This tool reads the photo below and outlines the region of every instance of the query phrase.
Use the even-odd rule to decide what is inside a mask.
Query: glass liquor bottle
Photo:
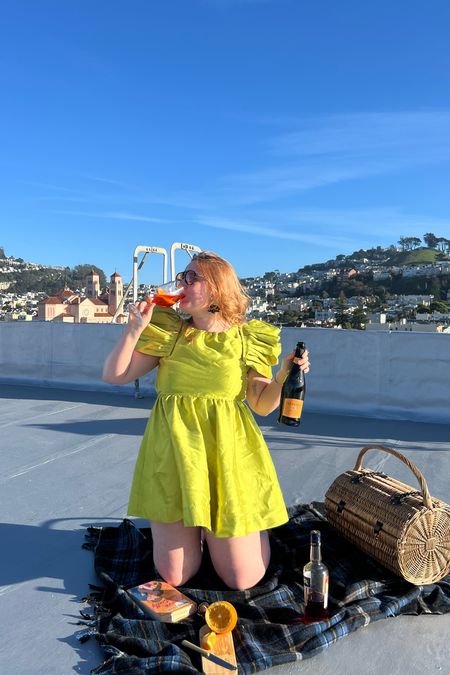
[[[310,561],[303,567],[304,597],[305,606],[304,621],[307,623],[315,621],[324,620],[328,619],[328,592],[329,576],[328,569],[321,559],[321,535],[319,530],[312,530],[310,534]]]
[[[281,395],[278,422],[291,426],[299,426],[301,417],[306,390],[306,380],[303,372],[298,364],[293,363],[286,379],[283,384]],[[305,342],[298,342],[296,347],[295,358],[301,358],[306,350]]]

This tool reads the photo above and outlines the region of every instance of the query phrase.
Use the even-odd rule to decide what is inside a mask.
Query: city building
[[[109,287],[105,294],[100,295],[99,275],[92,270],[86,278],[86,296],[80,296],[68,288],[64,288],[54,296],[48,297],[38,303],[38,321],[59,321],[67,323],[111,323],[123,298],[123,286],[122,277],[116,272],[111,275]],[[116,323],[123,323],[127,320],[123,313],[116,317]]]

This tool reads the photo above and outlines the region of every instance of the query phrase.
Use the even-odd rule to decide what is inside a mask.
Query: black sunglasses
[[[190,269],[183,272],[179,272],[175,277],[175,281],[178,283],[184,283],[189,286],[193,284],[195,281],[199,281],[204,279],[204,277],[200,276],[194,270]]]

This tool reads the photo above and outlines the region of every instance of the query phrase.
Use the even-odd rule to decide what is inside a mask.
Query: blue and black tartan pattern
[[[450,575],[440,582],[422,586],[415,586],[394,575],[346,542],[327,524],[320,504],[305,506],[298,505],[290,509],[288,523],[271,531],[272,560],[262,583],[246,592],[226,589],[215,573],[206,553],[200,572],[181,590],[198,603],[226,599],[235,605],[239,619],[233,634],[239,673],[255,673],[279,665],[311,657],[350,633],[375,621],[404,614],[443,614],[450,611]],[[102,645],[107,658],[93,673],[139,675],[164,672],[197,673],[201,670],[200,656],[183,648],[180,642],[185,639],[198,643],[198,632],[204,621],[198,614],[178,623],[163,623],[145,617],[141,610],[129,600],[123,589],[158,577],[153,565],[151,529],[137,529],[131,521],[125,519],[118,527],[88,528],[85,547],[95,551],[95,569],[103,584],[87,598],[94,605],[94,615],[82,612],[83,618],[92,619],[92,628],[85,635],[94,634]],[[308,624],[302,622],[304,606],[303,597],[302,568],[309,558],[309,537],[311,529],[321,529],[323,560],[330,570],[329,620]]]

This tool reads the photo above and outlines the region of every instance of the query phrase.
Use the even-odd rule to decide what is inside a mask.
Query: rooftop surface
[[[87,674],[103,661],[103,652],[94,639],[82,645],[77,640],[80,599],[88,592],[88,583],[96,583],[92,553],[81,549],[86,526],[118,524],[125,515],[130,483],[137,451],[153,401],[151,396],[136,401],[129,390],[124,394],[0,384],[1,478],[2,557],[0,587],[0,619],[3,633],[0,648],[0,674],[5,675],[52,675]],[[273,456],[287,504],[322,501],[326,490],[337,475],[354,466],[358,451],[366,444],[378,443],[392,447],[407,455],[424,472],[431,494],[450,503],[450,424],[374,419],[310,412],[305,405],[304,421],[299,431],[277,426],[274,415],[258,419]],[[311,675],[344,675],[450,673],[450,616],[399,617],[383,620],[346,637],[316,657],[270,671]],[[393,457],[374,450],[364,464],[379,469],[413,486],[415,480],[408,468]]]

